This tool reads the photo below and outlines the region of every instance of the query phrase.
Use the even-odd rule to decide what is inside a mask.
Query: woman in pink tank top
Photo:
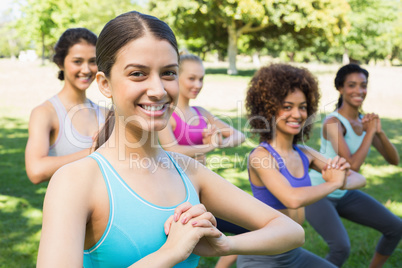
[[[161,144],[165,150],[181,153],[194,158],[205,164],[206,160],[205,154],[217,148],[233,147],[241,144],[245,139],[244,134],[224,122],[213,115],[208,111],[201,107],[190,106],[190,100],[196,98],[202,89],[205,72],[203,64],[200,58],[191,54],[180,54],[179,85],[179,97],[177,105],[167,127],[161,131],[159,138]]]
[[[200,107],[190,106],[190,100],[196,98],[202,89],[205,72],[203,64],[199,57],[191,54],[180,54],[179,81],[179,96],[177,105],[172,115],[166,128],[162,130],[159,136],[159,141],[165,150],[181,153],[194,158],[200,162],[206,165],[206,154],[216,148],[234,147],[239,145],[246,140],[244,134],[216,117],[204,108]],[[235,234],[242,233],[246,231],[222,220],[218,219],[218,226],[221,230]],[[230,267],[236,260],[236,256],[226,256],[220,258],[215,268],[221,268]]]
[[[86,91],[94,80],[97,72],[95,48],[97,36],[86,28],[70,28],[63,33],[55,46],[55,54],[53,60],[60,70],[57,78],[65,83],[59,93],[35,108],[31,113],[29,125],[29,136],[25,152],[26,171],[29,178],[34,185],[47,180],[62,166],[89,155],[92,144],[92,137],[98,132],[99,126],[103,124],[106,110],[100,108],[86,97]]]

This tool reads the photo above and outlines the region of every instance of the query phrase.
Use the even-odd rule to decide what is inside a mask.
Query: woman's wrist
[[[384,131],[381,129],[380,131],[376,132],[376,135],[380,137],[386,135]]]

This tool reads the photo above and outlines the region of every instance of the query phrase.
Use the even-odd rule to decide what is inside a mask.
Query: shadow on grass
[[[12,267],[34,267],[36,262],[37,249],[39,240],[39,235],[41,227],[42,213],[41,213],[44,195],[47,184],[39,185],[32,184],[26,176],[24,155],[26,142],[28,137],[27,122],[14,118],[4,117],[0,119],[0,153],[0,250],[0,263]]]

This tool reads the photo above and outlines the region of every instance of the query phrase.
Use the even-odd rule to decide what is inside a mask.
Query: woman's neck
[[[108,150],[114,155],[115,159],[132,161],[138,158],[154,158],[158,157],[163,150],[159,144],[158,139],[158,132],[156,131],[147,132],[135,126],[130,126],[123,122],[120,122],[116,116],[116,122],[110,137],[107,141],[103,147]]]
[[[274,147],[276,151],[286,154],[292,152],[293,150],[293,143],[294,135],[283,135],[277,134],[273,139],[269,141],[269,144],[273,147]]]
[[[358,108],[352,106],[347,104],[348,103],[343,103],[341,107],[338,109],[338,113],[339,113],[346,118],[353,120],[357,120],[359,117],[359,112]]]
[[[190,108],[189,101],[190,101],[189,99],[185,97],[180,94],[179,95],[177,106],[177,108],[181,110],[182,111],[184,111]]]
[[[72,87],[65,83],[64,87],[62,89],[59,93],[58,96],[65,100],[67,102],[72,105],[82,104],[86,102],[87,101],[86,94],[86,90],[76,90],[72,88]]]

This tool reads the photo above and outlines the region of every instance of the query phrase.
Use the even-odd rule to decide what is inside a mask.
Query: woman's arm
[[[377,126],[376,133],[373,139],[373,146],[377,149],[387,162],[393,165],[398,165],[400,160],[398,152],[385,133],[382,129],[381,120],[378,116],[377,119]]]
[[[328,170],[326,175],[327,181],[319,185],[313,186],[297,187],[293,187],[289,182],[280,172],[275,164],[276,162],[270,153],[264,149],[259,147],[250,155],[249,160],[250,175],[254,184],[260,186],[265,186],[286,208],[295,209],[300,208],[315,202],[323,198],[330,193],[344,185],[345,171],[333,168]]]
[[[286,216],[261,202],[247,193],[238,188],[210,170],[203,166],[193,164],[188,167],[187,173],[199,191],[200,199],[201,203],[215,216],[234,223],[252,231],[240,235],[230,236],[222,249],[221,255],[246,254],[277,254],[288,251],[294,248],[302,246],[304,242],[304,231],[301,226]]]
[[[76,153],[58,157],[48,156],[50,134],[52,130],[52,113],[56,113],[48,107],[44,105],[39,106],[32,111],[29,123],[29,136],[26,147],[25,154],[26,171],[28,176],[32,183],[37,184],[41,182],[49,180],[52,175],[62,166],[66,164],[82,158],[90,154],[90,149],[85,149]]]
[[[350,152],[349,147],[345,140],[344,136],[343,129],[341,122],[335,117],[331,117],[324,122],[323,129],[323,135],[325,139],[331,142],[332,146],[337,154],[345,159],[351,165],[351,169],[358,172],[361,166],[364,162],[374,138],[375,134],[375,123],[370,123],[367,129],[365,137],[364,137],[361,145],[355,153],[353,154]]]
[[[209,152],[215,149],[217,147],[212,144],[189,145],[179,145],[174,135],[172,127],[172,122],[170,121],[164,129],[159,132],[159,141],[162,147],[167,151],[177,152],[188,156],[193,158],[200,154],[204,154]],[[172,116],[170,120],[174,120]]]
[[[244,134],[233,127],[227,124],[213,115],[202,107],[197,107],[202,115],[206,118],[211,125],[215,125],[217,129],[222,133],[223,139],[222,143],[219,148],[233,147],[237,146],[244,142],[245,140],[245,136]]]
[[[85,235],[87,221],[91,214],[93,202],[91,198],[92,180],[88,178],[94,177],[87,167],[90,164],[86,158],[85,161],[64,166],[57,171],[52,178],[48,186],[44,202],[43,213],[43,222],[37,263],[37,267],[82,267]]]
[[[312,160],[309,167],[319,172],[323,172],[321,171],[325,168],[327,161],[327,159],[322,155],[318,152],[311,148],[307,146],[302,146],[304,147],[299,146],[305,153],[308,157],[312,159]],[[365,186],[366,185],[366,181],[365,177],[358,173],[349,169],[346,173],[346,177],[344,183],[344,185],[339,189],[349,189],[347,190],[357,189]]]

